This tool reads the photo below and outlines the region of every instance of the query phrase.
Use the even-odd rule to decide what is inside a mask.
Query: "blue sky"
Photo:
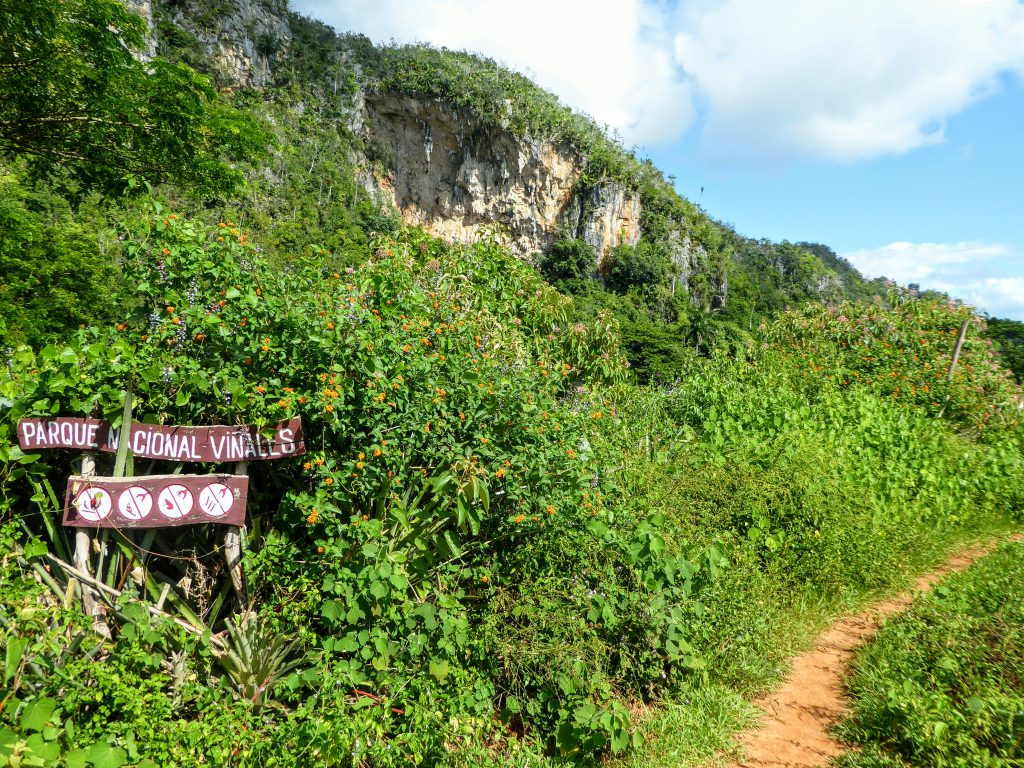
[[[376,41],[420,41],[479,52],[533,77],[571,106],[589,113],[675,179],[680,192],[749,237],[822,242],[848,258],[868,276],[882,275],[948,292],[994,315],[1024,320],[1024,4],[1021,0],[860,0],[856,4],[811,0],[518,0],[292,0],[292,7],[341,29],[362,32]]]

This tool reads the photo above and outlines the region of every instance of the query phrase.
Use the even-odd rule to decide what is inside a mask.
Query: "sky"
[[[531,77],[570,106],[587,113],[674,179],[679,192],[748,237],[825,243],[870,277],[881,276],[947,292],[996,317],[1024,318],[1024,0],[598,0],[291,0],[292,8],[342,30],[364,33],[376,42],[422,42],[481,53]]]

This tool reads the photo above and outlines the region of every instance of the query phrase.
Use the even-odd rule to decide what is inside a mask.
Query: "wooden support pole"
[[[955,345],[950,366],[947,375],[947,381],[952,381],[959,357],[965,338],[969,323],[969,319],[965,319],[962,323],[957,341]]]
[[[246,531],[245,526],[230,526],[225,526],[224,543],[225,559],[239,605],[242,611],[247,610],[248,602],[247,588],[242,560]],[[243,461],[236,464],[235,475],[247,475],[247,463]]]
[[[80,579],[79,584],[81,592],[83,612],[93,618],[93,627],[96,632],[106,638],[110,638],[110,631],[105,620],[105,610],[92,586],[84,580]],[[90,556],[95,535],[88,529],[78,527],[75,534],[74,568],[81,573],[91,575],[90,562]],[[95,458],[93,452],[86,452],[83,457],[81,475],[87,478],[95,475]]]

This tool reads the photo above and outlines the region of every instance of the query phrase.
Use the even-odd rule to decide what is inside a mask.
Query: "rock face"
[[[194,36],[210,58],[225,82],[245,87],[262,87],[270,82],[274,63],[291,42],[292,34],[288,18],[287,0],[132,0],[136,7],[149,7],[154,1],[174,23]]]
[[[635,246],[641,235],[640,221],[641,207],[638,194],[617,183],[604,182],[574,197],[563,218],[570,224],[569,230],[572,236],[588,243],[602,259],[610,248],[623,244]]]
[[[439,101],[392,94],[368,94],[365,99],[364,138],[378,161],[372,177],[377,190],[401,212],[404,223],[418,225],[448,240],[473,240],[483,228],[498,224],[509,234],[511,247],[524,258],[546,249],[560,237],[580,237],[592,246],[598,259],[619,243],[635,244],[639,237],[639,199],[616,184],[604,184],[581,194],[578,190],[584,160],[568,146],[516,135]]]

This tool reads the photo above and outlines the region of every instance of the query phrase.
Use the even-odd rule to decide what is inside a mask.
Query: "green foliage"
[[[31,1],[9,5],[0,14],[0,36],[6,43],[0,62],[0,152],[28,156],[40,171],[65,173],[84,186],[108,190],[125,188],[125,176],[134,175],[156,182],[166,178],[178,180],[209,193],[222,193],[236,186],[242,177],[227,161],[264,154],[269,136],[249,118],[219,102],[208,80],[188,67],[156,59],[143,63],[134,56],[143,44],[144,21],[116,0],[75,0],[57,4]]]
[[[582,240],[561,239],[556,242],[547,253],[543,254],[540,261],[541,273],[551,282],[559,282],[589,279],[595,272],[595,256],[593,248]]]
[[[640,383],[670,383],[676,380],[687,365],[690,352],[686,344],[687,328],[646,321],[631,323],[624,323],[622,327],[622,345],[633,372]]]
[[[914,298],[909,292],[893,287],[890,292],[891,310],[877,305],[848,303],[828,308],[816,304],[781,316],[767,334],[772,343],[789,354],[805,376],[816,379],[820,373],[844,387],[864,387],[878,395],[909,404],[977,432],[1020,428],[1021,412],[1018,406],[1023,392],[993,354],[988,341],[980,337],[985,323],[962,305],[947,299]],[[969,322],[965,343],[952,379],[948,374],[961,323]]]
[[[908,611],[887,623],[869,646],[858,654],[849,688],[854,704],[852,715],[839,726],[843,738],[862,748],[842,758],[843,766],[935,766],[966,765],[1011,766],[1024,757],[1024,724],[1020,715],[1024,702],[1021,673],[1024,663],[1024,602],[1020,597],[1024,583],[1024,561],[1020,544],[1006,544],[962,574],[950,577],[929,594],[919,597]]]
[[[1012,371],[1018,384],[1024,384],[1024,322],[998,318],[986,318],[985,331],[985,336],[992,341],[1003,366]]]
[[[624,293],[633,286],[641,292],[649,292],[659,285],[665,282],[667,274],[667,261],[663,253],[646,241],[642,241],[636,246],[623,245],[612,248],[601,265],[602,274],[608,287],[614,291]]]
[[[31,187],[21,166],[7,167],[0,164],[0,271],[4,276],[0,289],[0,333],[8,344],[29,343],[37,347],[79,325],[109,320],[113,314],[110,285],[116,274],[111,256],[98,248],[96,232],[103,224],[95,199],[80,206],[76,214],[64,200],[42,185]]]
[[[0,532],[4,677],[0,692],[0,754],[57,765],[588,765],[636,749],[656,728],[643,712],[675,697],[698,702],[701,715],[678,715],[705,755],[740,718],[736,692],[751,693],[776,680],[810,605],[825,615],[893,585],[946,541],[1024,511],[1020,392],[999,371],[974,318],[956,378],[941,383],[963,308],[892,293],[889,308],[863,303],[799,307],[755,333],[755,326],[784,307],[878,292],[824,246],[749,241],[678,196],[663,176],[523,77],[467,54],[417,47],[383,48],[293,15],[294,42],[266,93],[237,92],[229,109],[197,74],[157,61],[141,91],[176,112],[154,158],[162,163],[202,121],[249,111],[273,127],[279,150],[216,175],[217,125],[181,163],[183,187],[163,187],[164,201],[93,199],[62,180],[74,207],[13,163],[0,179],[0,264],[9,275],[5,338],[34,344],[12,350],[0,377],[0,519],[12,521]],[[600,290],[589,245],[563,239],[540,261],[543,274],[576,296],[559,295],[490,234],[473,245],[448,245],[406,229],[357,183],[354,156],[387,167],[386,149],[353,134],[349,109],[362,88],[439,97],[504,130],[563,143],[584,160],[578,193],[615,181],[641,195],[643,238],[608,255]],[[66,452],[24,453],[15,444],[15,421],[29,415],[89,415],[120,423],[129,383],[138,419],[161,423],[269,423],[298,414],[303,419],[307,456],[251,466],[247,570],[255,611],[239,617],[219,560],[217,532],[200,526],[145,540],[99,535],[92,558],[99,581],[122,590],[104,598],[113,637],[101,640],[73,606],[76,587],[50,555],[70,559],[56,492],[71,467]],[[110,12],[128,41],[139,25],[105,4],[69,4],[40,17],[52,34],[75,19],[98,37],[56,57],[51,77],[79,88],[86,60],[117,37],[95,20]],[[117,134],[64,134],[54,146],[100,146],[72,175],[101,189],[119,188],[125,158],[102,150]],[[199,44],[158,13],[160,50],[175,61],[206,67]],[[141,67],[119,48],[101,68],[114,84],[104,109],[135,103],[121,92]],[[243,178],[238,194],[217,203],[205,198],[212,186]],[[163,608],[199,631],[192,633],[148,609],[166,591]],[[64,302],[66,313],[42,323],[36,309],[43,302]],[[41,269],[53,276],[52,288],[32,284]],[[78,283],[67,278],[69,255],[79,263]],[[254,138],[243,126],[233,149]],[[180,93],[152,92],[177,81]]]
[[[4,436],[10,439],[16,419],[32,413],[97,414],[118,422],[123,388],[132,382],[136,418],[184,423],[266,422],[301,413],[314,455],[254,472],[281,491],[265,497],[265,543],[248,563],[269,632],[295,634],[325,655],[315,680],[343,680],[344,691],[394,691],[403,712],[417,706],[408,682],[423,673],[444,689],[475,680],[476,696],[452,712],[487,716],[494,691],[484,675],[488,665],[469,635],[474,602],[511,576],[524,540],[600,537],[605,548],[628,546],[633,529],[613,530],[591,521],[590,502],[577,502],[592,473],[586,435],[600,416],[558,400],[569,392],[583,398],[595,382],[621,380],[624,362],[616,350],[616,325],[600,318],[591,326],[571,322],[570,304],[491,239],[470,248],[452,248],[413,233],[381,243],[360,268],[335,268],[325,252],[277,273],[230,222],[210,229],[155,206],[153,219],[127,225],[124,276],[136,296],[123,298],[129,313],[121,324],[82,330],[68,347],[17,351],[5,384]],[[306,698],[307,674],[290,671],[294,652],[287,641],[229,624],[230,651],[217,663],[243,690],[242,702],[262,703],[276,677],[290,705]],[[565,749],[621,748],[626,724],[610,689],[602,688],[600,713],[561,734]],[[597,681],[572,693],[541,686],[554,708],[537,714],[541,744],[597,697]],[[4,494],[27,504],[32,485],[44,485],[51,467],[15,452],[4,472]],[[396,720],[380,743],[390,742],[410,726]],[[153,676],[155,690],[167,693],[169,682]],[[346,753],[360,732],[347,727]],[[44,493],[35,500],[51,515]],[[441,748],[415,741],[414,750]],[[609,633],[600,642],[620,642]]]

